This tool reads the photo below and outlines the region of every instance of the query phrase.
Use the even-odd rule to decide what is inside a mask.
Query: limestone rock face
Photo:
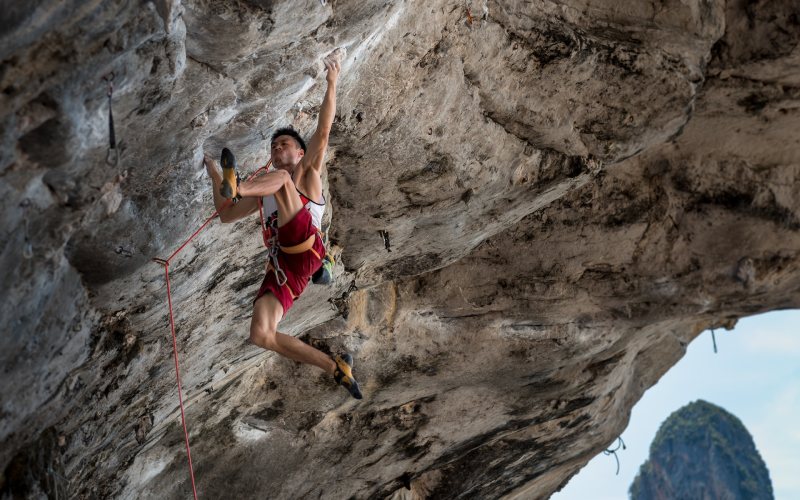
[[[756,448],[751,436],[740,420],[723,409],[702,400],[698,400],[674,412],[661,426],[652,444],[648,460],[642,466],[630,490],[631,499],[636,500],[687,498],[773,499],[773,489],[767,468]]]
[[[247,342],[252,299],[263,276],[264,256],[256,219],[209,227],[169,264],[197,489],[205,498],[548,497],[625,428],[632,405],[682,356],[688,343],[706,327],[732,327],[740,316],[800,305],[800,8],[795,0],[669,0],[658,2],[606,0],[419,2],[208,0],[2,2],[0,30],[0,260],[2,264],[0,458],[3,491],[13,495],[185,498],[191,491],[179,418],[163,268],[150,259],[169,256],[214,210],[201,155],[230,147],[247,173],[266,163],[270,131],[289,122],[306,135],[312,134],[325,83],[318,60],[337,46],[346,48],[325,180],[336,279],[334,287],[310,286],[280,327],[327,351],[351,350],[366,398],[358,403],[316,370],[266,353]],[[112,103],[120,162],[108,162],[108,77],[114,74]]]

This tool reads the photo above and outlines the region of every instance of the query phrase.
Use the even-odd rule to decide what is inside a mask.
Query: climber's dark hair
[[[301,149],[306,153],[306,145],[304,141],[300,135],[292,126],[277,129],[272,135],[271,142],[274,142],[276,138],[280,136],[287,135],[295,139]]]

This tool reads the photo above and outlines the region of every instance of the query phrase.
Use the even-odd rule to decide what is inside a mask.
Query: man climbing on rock
[[[223,150],[221,162],[223,169],[222,174],[214,160],[206,153],[204,162],[213,184],[214,202],[223,223],[234,222],[259,211],[259,198],[263,198],[264,216],[273,223],[278,236],[273,239],[278,248],[272,253],[265,277],[256,297],[250,328],[250,339],[255,344],[296,361],[314,365],[332,375],[337,383],[347,388],[353,397],[361,399],[360,389],[352,374],[353,359],[349,354],[331,357],[298,339],[277,330],[280,321],[306,287],[310,278],[320,267],[325,254],[325,247],[320,235],[320,230],[325,204],[322,188],[321,173],[324,167],[324,156],[336,109],[336,87],[343,51],[339,48],[323,60],[326,70],[327,88],[319,114],[318,125],[307,146],[298,133],[292,128],[280,128],[273,134],[271,142],[271,157],[274,170],[239,184],[236,180],[234,155],[227,149]],[[228,199],[239,200],[234,204],[225,203]]]

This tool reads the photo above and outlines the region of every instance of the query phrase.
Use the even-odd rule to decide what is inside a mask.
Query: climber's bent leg
[[[244,197],[259,197],[263,196],[274,195],[278,210],[278,227],[282,226],[287,222],[291,221],[294,217],[303,207],[303,205],[291,176],[286,170],[276,170],[254,178],[247,182],[243,182],[239,187],[239,194]]]
[[[207,171],[212,182],[212,192],[215,207],[219,215],[220,221],[224,223],[233,222],[258,211],[258,201],[254,198],[240,200],[238,204],[232,204],[231,200],[227,199],[219,193],[223,182],[223,176],[216,161],[208,154],[204,154],[204,163]]]
[[[294,337],[281,333],[277,331],[278,324],[283,315],[283,307],[280,301],[271,293],[266,293],[257,299],[254,305],[254,311],[250,328],[250,341],[257,345],[299,362],[315,365],[333,376],[337,366],[335,362],[326,354]]]
[[[226,200],[220,193],[220,188],[223,181],[223,178],[216,161],[211,156],[207,154],[204,157],[204,164],[212,182],[212,190],[215,208],[218,212],[223,209]]]

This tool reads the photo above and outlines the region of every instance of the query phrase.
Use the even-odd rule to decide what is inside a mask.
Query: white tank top
[[[278,220],[278,208],[273,194],[262,198],[264,217],[267,226],[277,233],[278,227],[277,218]],[[325,208],[325,200],[323,195],[321,204],[309,199],[302,193],[298,190],[301,200],[305,201],[304,208],[310,212],[313,224],[317,229],[321,229],[323,216]]]

